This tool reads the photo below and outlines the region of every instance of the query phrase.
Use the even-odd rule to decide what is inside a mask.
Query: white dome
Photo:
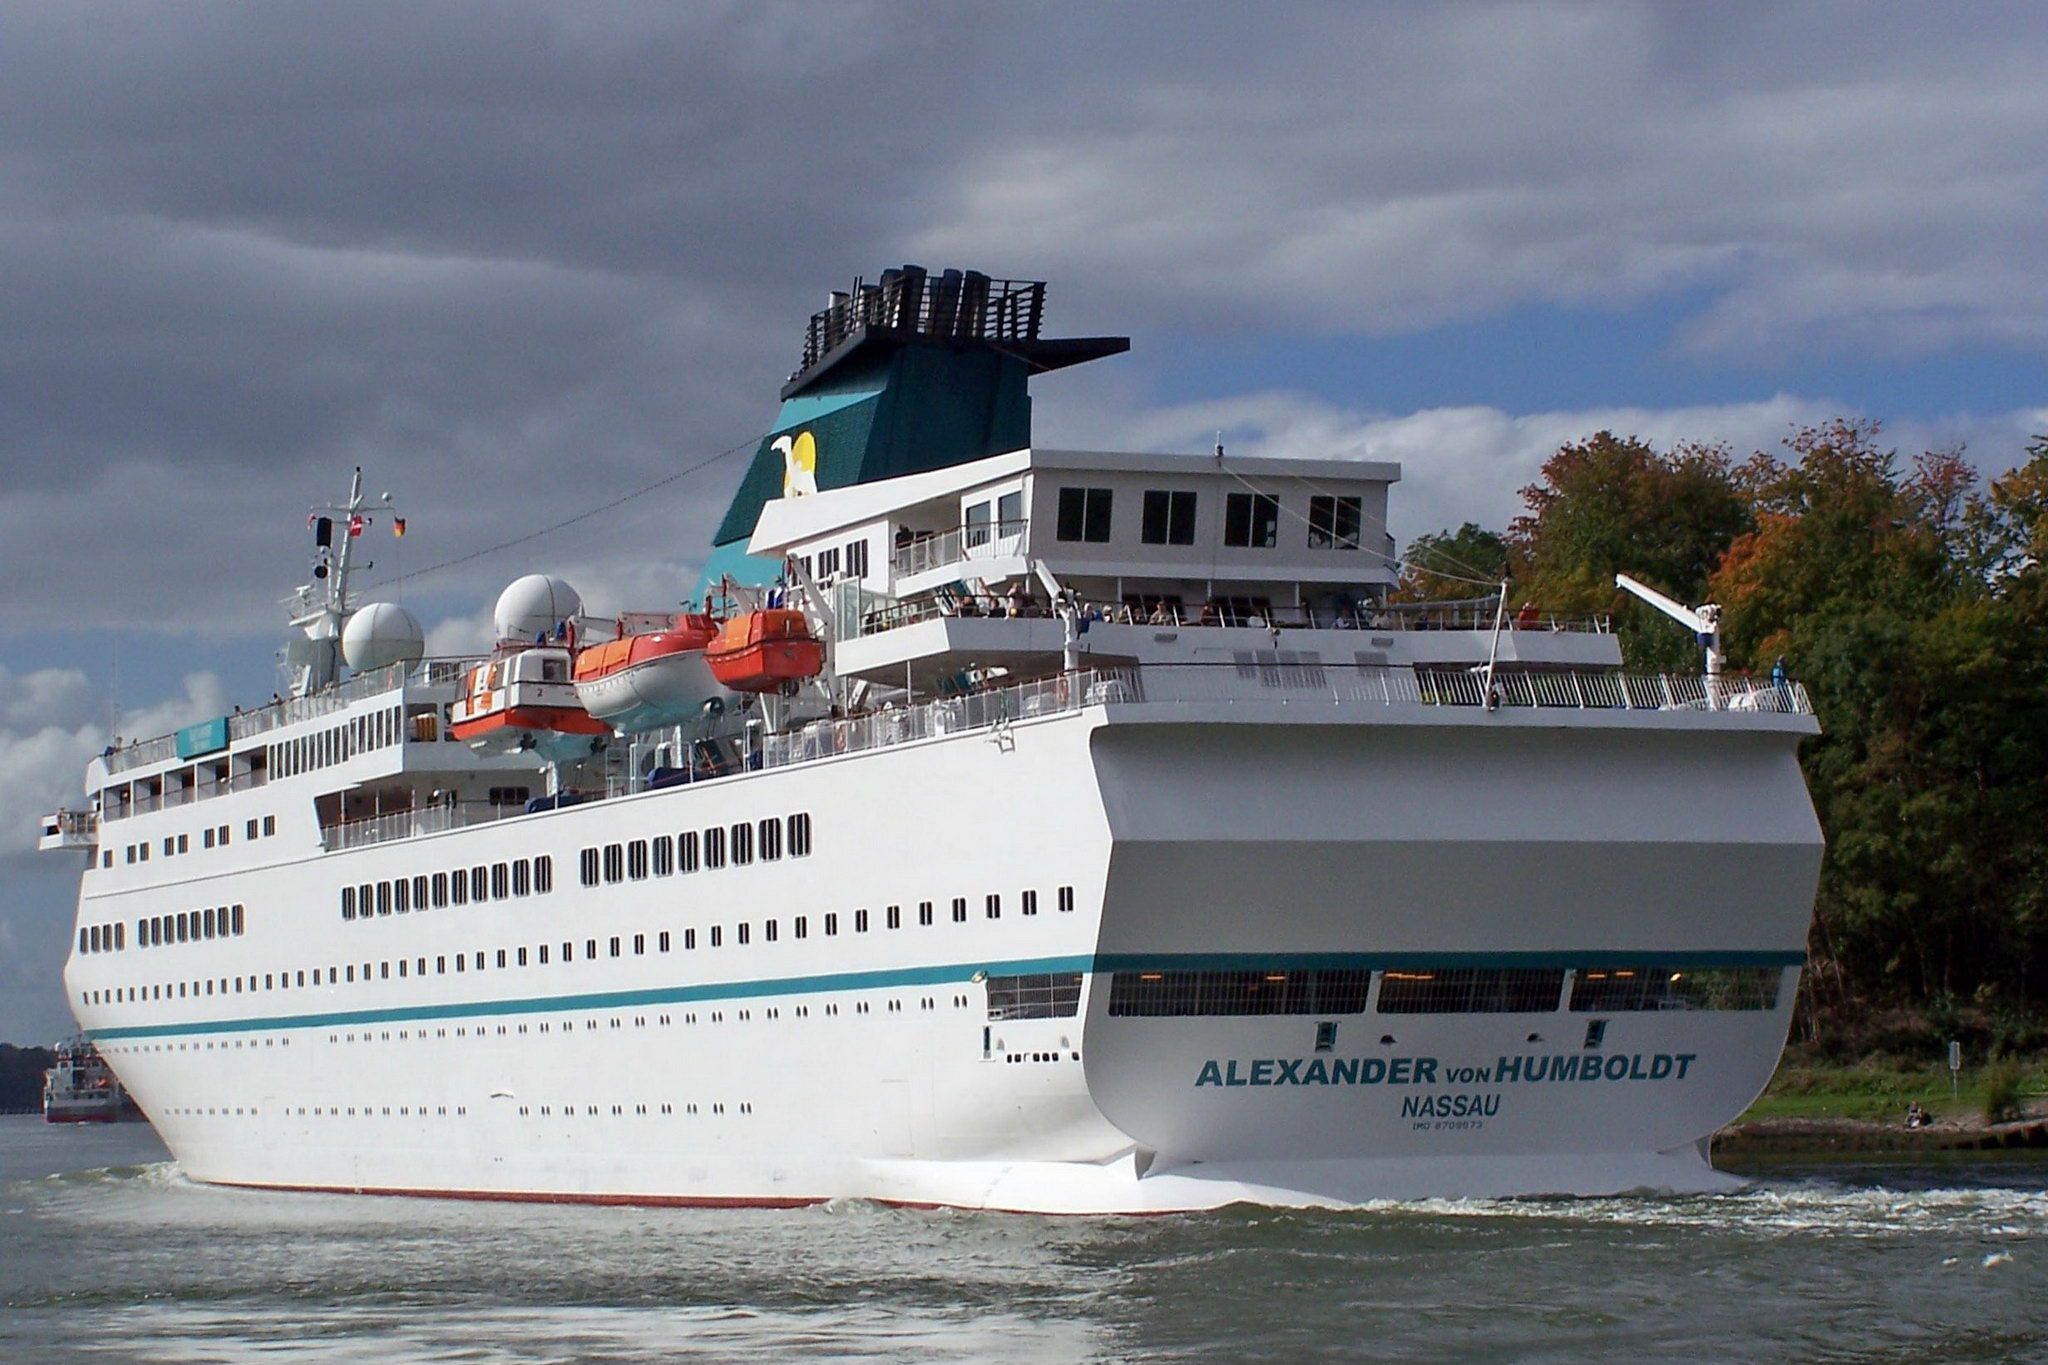
[[[342,650],[349,667],[359,672],[379,669],[400,661],[411,662],[420,659],[424,652],[424,637],[419,623],[405,608],[393,603],[379,602],[364,606],[349,617],[342,633]]]
[[[501,593],[494,608],[494,625],[498,641],[531,641],[539,634],[553,632],[557,625],[581,613],[581,601],[575,590],[566,582],[550,575],[532,574],[516,580]]]

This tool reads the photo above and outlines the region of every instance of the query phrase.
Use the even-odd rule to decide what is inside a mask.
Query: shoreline
[[[2048,1118],[2036,1116],[1999,1124],[1943,1119],[1916,1130],[1901,1123],[1838,1117],[1787,1117],[1756,1118],[1727,1126],[1713,1136],[1711,1149],[1712,1159],[1757,1157],[1936,1156],[1959,1154],[2026,1153],[2048,1160]]]

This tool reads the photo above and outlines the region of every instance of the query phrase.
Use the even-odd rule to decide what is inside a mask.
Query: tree
[[[1448,529],[1419,536],[1409,543],[1391,599],[1402,602],[1422,602],[1466,599],[1490,593],[1507,573],[1507,551],[1503,536],[1468,520],[1454,531]]]
[[[1668,619],[1614,587],[1616,573],[1627,573],[1689,604],[1704,600],[1707,581],[1731,542],[1753,526],[1751,499],[1724,446],[1681,443],[1666,454],[1645,441],[1601,430],[1583,442],[1564,446],[1544,464],[1541,481],[1522,490],[1527,511],[1510,525],[1507,541],[1520,571],[1513,593],[1552,613],[1610,615],[1622,633],[1625,659],[1634,668],[1691,672],[1700,666],[1696,642]]]

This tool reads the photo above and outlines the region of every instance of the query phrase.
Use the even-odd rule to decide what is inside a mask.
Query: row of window
[[[343,886],[340,891],[340,911],[342,920],[361,919],[542,894],[552,892],[552,859],[546,855],[370,883]]]
[[[1073,1017],[1078,1014],[1082,977],[1080,972],[991,976],[986,981],[988,1019],[994,1021]]]
[[[1011,994],[1003,997],[1005,1010],[1027,1010],[1067,999],[1069,976],[1073,999],[1078,1002],[1079,974],[1053,977],[990,978],[991,1011],[996,1008],[998,982]],[[492,960],[500,968],[576,962],[577,941],[565,938],[555,953],[553,943],[473,951],[474,970],[485,971]],[[651,944],[657,953],[670,953],[676,941],[669,930],[584,939],[583,960],[611,957],[646,955]],[[219,934],[243,932],[242,906],[191,913],[206,916],[202,921],[179,915],[160,917],[172,924],[166,942]],[[89,991],[83,997],[88,1004],[187,997],[185,982]],[[462,952],[434,957],[434,975],[468,972],[471,955]],[[248,977],[246,990],[290,989],[293,973],[264,973],[260,989],[255,975]],[[354,964],[326,969],[325,985],[352,983],[358,980]],[[759,923],[759,942],[781,942],[783,921],[771,918]],[[811,937],[812,916],[798,915],[789,920],[790,938],[800,940]],[[868,933],[873,926],[869,909],[861,908],[848,916],[852,933]],[[734,924],[733,944],[746,947],[756,941],[753,921]],[[822,936],[839,936],[842,922],[839,911],[818,916]],[[373,963],[362,963],[362,981],[392,978],[393,961],[385,961],[373,978]],[[726,946],[723,924],[705,928],[704,944],[712,949]],[[889,905],[881,921],[889,930],[902,928],[904,921],[901,905]],[[919,925],[935,924],[935,903],[926,901],[916,906]],[[699,948],[698,929],[682,928],[679,943],[686,952]],[[1073,911],[1073,887],[1063,885],[1055,895],[1061,912]],[[989,894],[983,905],[987,919],[1001,917],[1001,895]],[[1052,1008],[1051,1014],[1013,1013],[990,1017],[1023,1018],[1073,1015],[1074,1008]],[[968,918],[968,899],[959,897],[952,900],[952,920],[964,923]],[[1022,914],[1037,914],[1037,891],[1024,891],[1021,896]],[[220,978],[221,993],[244,991],[243,978]],[[350,889],[360,905],[362,891],[382,885],[396,889],[408,884],[403,880]],[[190,994],[214,994],[212,981],[194,982]],[[428,976],[428,957],[420,956],[411,975]],[[408,978],[408,959],[395,959],[398,979]],[[460,870],[446,875],[451,881],[467,872],[473,888],[476,870]],[[312,971],[312,985],[323,985],[318,967]],[[299,970],[296,984],[307,986],[307,971]],[[121,926],[117,924],[110,931],[117,940]],[[532,859],[537,869],[546,857]]]
[[[1355,1014],[1367,1011],[1373,972],[1362,969],[1117,972],[1111,978],[1109,1013],[1114,1016],[1180,1017],[1202,1015]],[[1577,1012],[1621,1012],[1671,1009],[1770,1010],[1776,1007],[1782,972],[1776,967],[1699,968],[1629,967],[1574,971],[1568,1007]],[[1448,968],[1380,972],[1377,1013],[1544,1013],[1557,1011],[1564,1000],[1566,970],[1541,968],[1478,969]]]
[[[135,922],[138,948],[243,935],[245,928],[244,905],[236,904],[171,914],[138,918]],[[78,948],[83,954],[125,949],[125,926],[118,922],[110,925],[81,927],[78,931]]]
[[[807,555],[798,557],[805,571],[821,583],[829,581],[842,573],[842,552],[838,547],[816,551],[815,556]],[[856,539],[845,544],[843,556],[843,571],[848,577],[865,578],[869,567],[869,549],[867,539]]]
[[[580,859],[581,884],[587,887],[673,875],[725,867],[729,859],[734,866],[783,858],[786,844],[788,857],[807,857],[812,851],[811,817],[805,812],[782,817],[768,817],[755,822],[741,822],[694,831],[583,848]]]
[[[250,840],[276,835],[276,818],[273,814],[246,820],[245,837]],[[202,849],[230,846],[231,841],[231,824],[208,827],[201,831]],[[190,833],[163,836],[161,840],[161,856],[168,857],[190,853]],[[146,841],[126,847],[125,862],[130,864],[149,861],[151,845]],[[112,867],[114,851],[107,849],[101,853],[101,867]]]
[[[267,746],[266,759],[268,771],[278,777],[292,776],[343,762],[361,753],[399,744],[404,734],[403,705],[393,705],[318,731]]]
[[[1058,493],[1055,539],[1062,542],[1107,543],[1112,537],[1113,489],[1063,486]],[[1147,490],[1142,493],[1140,539],[1144,544],[1192,546],[1195,542],[1197,494],[1191,491]],[[1319,495],[1308,498],[1306,546],[1311,549],[1359,550],[1364,520],[1362,496]],[[1227,493],[1222,543],[1227,547],[1274,548],[1278,542],[1281,505],[1277,496],[1255,493]]]

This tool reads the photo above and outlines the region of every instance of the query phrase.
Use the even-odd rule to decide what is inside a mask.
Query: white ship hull
[[[239,1185],[561,1201],[782,1205],[845,1198],[1056,1212],[1159,1211],[1250,1200],[1283,1204],[1716,1187],[1703,1144],[1767,1083],[1787,1034],[1822,842],[1794,757],[1809,720],[1677,712],[1294,711],[1100,705],[969,733],[344,851],[322,852],[311,818],[263,788],[218,798],[223,821],[277,811],[287,837],[239,848],[236,865],[165,885],[90,873],[80,921],[128,921],[228,900],[248,907],[244,936],[72,958],[66,980],[82,1020],[193,1179]],[[1679,972],[1741,967],[1770,980],[1768,1008],[1573,1010],[1567,996],[1523,1012],[1384,1012],[1388,971],[1555,970],[1564,982],[1623,963]],[[1117,974],[1371,972],[1371,1001],[1277,1014],[1137,1016],[1111,1009]],[[581,886],[581,850],[798,813],[810,816],[809,856]],[[344,922],[339,888],[541,855],[554,860],[551,892]],[[1082,973],[1072,1017],[990,1018],[990,979]]]

